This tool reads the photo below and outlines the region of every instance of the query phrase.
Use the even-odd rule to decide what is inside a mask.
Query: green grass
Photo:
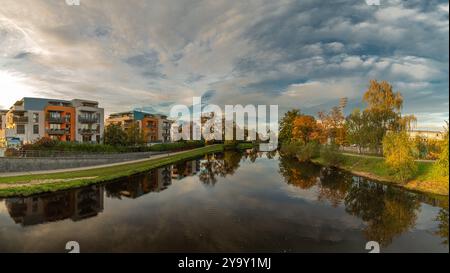
[[[0,185],[8,185],[7,188],[0,189],[0,197],[17,196],[25,196],[45,192],[51,192],[90,185],[129,176],[173,163],[178,161],[191,159],[209,153],[219,152],[223,151],[223,145],[212,145],[163,158],[153,159],[142,162],[102,168],[64,173],[56,173],[33,175],[28,175],[9,177],[0,177]],[[77,180],[58,182],[53,182],[38,184],[30,184],[34,181],[44,181],[51,179],[77,179]],[[26,185],[28,183],[31,185]]]
[[[418,170],[412,179],[406,183],[397,182],[393,175],[390,171],[388,166],[384,163],[384,158],[380,157],[366,156],[368,157],[357,155],[354,156],[350,155],[343,155],[343,162],[339,165],[340,168],[354,173],[360,175],[377,180],[394,184],[416,191],[442,195],[449,195],[449,180],[448,176],[446,177],[437,176],[433,170],[433,162],[417,162]],[[312,160],[316,163],[323,164],[323,159],[319,158]]]
[[[247,143],[239,143],[237,146],[238,149],[243,150],[247,149],[251,149],[258,146],[259,145],[251,143],[245,142]]]

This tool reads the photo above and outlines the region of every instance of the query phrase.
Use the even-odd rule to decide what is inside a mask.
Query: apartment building
[[[76,130],[75,140],[78,142],[93,142],[100,143],[103,138],[104,128],[104,109],[99,107],[99,103],[95,101],[92,101],[75,99],[71,101],[73,106],[75,109],[75,114],[77,118],[76,123]]]
[[[112,124],[121,126],[125,130],[129,129],[133,124],[139,127],[144,136],[147,143],[158,142],[170,142],[170,131],[171,121],[167,119],[167,116],[145,112],[144,111],[134,110],[135,111],[124,112],[111,114],[106,121],[106,126]]]
[[[63,141],[93,142],[100,143],[103,135],[103,122],[104,110],[98,107],[98,102],[79,100],[70,100],[72,101],[54,99],[34,98],[25,97],[14,104],[4,115],[4,135],[5,143],[9,146],[14,143],[26,144],[31,143],[43,137],[47,137]],[[88,120],[83,120],[85,116],[94,118]]]

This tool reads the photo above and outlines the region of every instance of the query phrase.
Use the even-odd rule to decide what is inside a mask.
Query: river
[[[0,252],[65,252],[66,241],[75,241],[79,243],[81,252],[369,252],[365,248],[367,241],[376,241],[380,246],[381,252],[448,252],[448,199],[423,195],[384,185],[342,171],[326,169],[312,164],[301,164],[273,153],[247,151],[242,153],[230,152],[208,155],[194,160],[182,162],[131,177],[99,185],[59,192],[26,197],[0,199]]]

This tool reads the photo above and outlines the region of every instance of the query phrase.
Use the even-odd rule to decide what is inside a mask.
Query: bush
[[[15,148],[7,148],[5,151],[4,156],[7,157],[12,157],[17,156],[19,155],[19,151]]]
[[[399,181],[404,182],[413,177],[416,173],[418,168],[415,160],[418,154],[414,142],[410,140],[410,139],[406,132],[391,132],[386,135],[383,139],[383,153],[385,157],[385,162],[391,171],[394,177]]]
[[[309,161],[313,158],[317,157],[319,154],[319,146],[320,145],[315,142],[310,142],[305,145],[300,142],[289,142],[291,143],[286,143],[282,145],[281,150],[280,150],[283,155],[290,157],[295,157],[301,162],[305,162]]]
[[[320,152],[320,157],[322,158],[323,162],[324,165],[330,167],[337,167],[344,162],[344,158],[342,155],[339,151],[339,147],[336,145],[325,145],[321,147]]]
[[[301,162],[307,162],[311,160],[313,158],[315,158],[319,156],[319,144],[315,142],[310,142],[305,145],[303,145],[296,155],[297,159]]]
[[[180,141],[180,142],[156,144],[149,147],[148,148],[149,151],[167,151],[182,150],[186,149],[199,148],[205,146],[205,142],[203,141]]]
[[[447,133],[441,147],[441,152],[438,159],[435,164],[434,167],[434,171],[437,176],[449,176],[449,138],[448,133]]]

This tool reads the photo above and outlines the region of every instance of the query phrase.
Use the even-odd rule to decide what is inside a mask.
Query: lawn
[[[223,145],[213,145],[192,150],[162,158],[154,159],[150,159],[147,161],[110,167],[63,173],[56,173],[33,175],[27,175],[11,177],[0,177],[0,197],[15,196],[26,196],[38,193],[46,192],[50,192],[89,185],[112,180],[123,177],[129,176],[179,161],[186,160],[204,155],[204,154],[223,151]]]
[[[417,162],[418,169],[416,174],[410,181],[403,183],[396,181],[389,169],[384,162],[384,158],[380,157],[353,155],[344,154],[343,157],[343,161],[339,167],[356,174],[377,180],[394,184],[416,191],[442,195],[449,195],[449,177],[436,176],[433,171],[433,162]],[[313,161],[319,164],[323,164],[323,160],[319,158]]]

